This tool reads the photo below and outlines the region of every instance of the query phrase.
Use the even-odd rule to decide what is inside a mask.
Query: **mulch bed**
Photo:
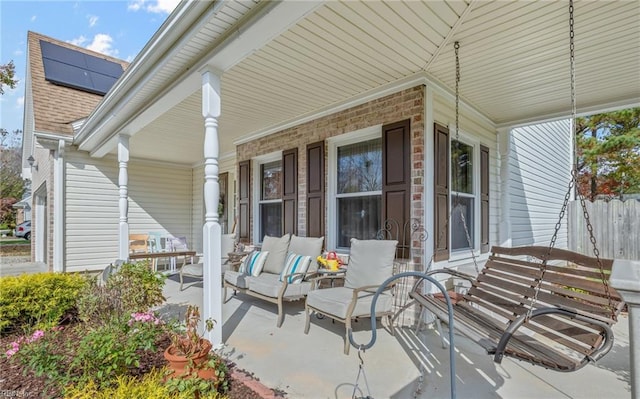
[[[0,337],[0,397],[62,398],[61,392],[50,383],[46,376],[37,377],[30,369],[26,369],[19,361],[13,361],[7,358],[5,353],[10,347],[10,343],[18,338],[20,334],[12,334]],[[268,388],[263,385],[248,372],[236,368],[234,364],[228,362],[230,373],[230,381],[227,396],[231,399],[259,399],[284,398],[285,394]],[[163,351],[169,343],[168,337],[164,337],[158,344],[158,350],[153,353],[146,353],[141,357],[140,368],[132,369],[129,374],[140,376],[148,372],[153,368],[160,368],[166,365],[166,361],[163,356]],[[61,347],[64,347],[62,340],[71,338],[60,333]],[[73,329],[67,329],[64,334],[74,334]]]

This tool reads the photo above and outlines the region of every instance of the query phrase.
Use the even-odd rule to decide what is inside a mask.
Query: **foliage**
[[[7,86],[13,89],[17,86],[18,81],[15,77],[15,66],[12,60],[8,62],[10,63],[0,65],[0,94],[4,94],[4,90],[3,86]]]
[[[193,305],[189,305],[185,317],[185,324],[184,328],[177,328],[171,332],[171,341],[175,351],[175,355],[190,357],[202,352],[208,342],[201,337],[197,330],[200,319],[199,307]],[[205,327],[209,332],[213,329],[215,322],[211,319],[205,320]]]
[[[78,370],[79,377],[73,379],[81,386],[92,380],[104,387],[109,385],[112,380],[118,376],[124,375],[130,367],[140,368],[140,351],[156,351],[155,342],[163,332],[162,328],[157,327],[162,323],[150,312],[140,314],[133,314],[127,323],[112,322],[90,330],[82,337],[76,349],[74,359],[70,366],[71,370]]]
[[[593,200],[597,195],[604,195],[612,197],[619,197],[626,193],[640,193],[640,107],[595,115],[576,119],[576,129],[578,152],[578,172],[579,182],[578,187],[582,195]]]
[[[18,142],[18,139],[22,133],[19,129],[11,133],[4,129],[0,129],[0,138],[1,142],[0,149],[0,157],[1,161],[0,170],[0,223],[8,225],[11,228],[15,227],[15,211],[12,207],[13,204],[22,198],[25,190],[25,183],[21,176],[22,169],[21,164],[21,147],[13,145]]]
[[[164,300],[162,289],[164,285],[165,276],[160,273],[151,271],[146,262],[124,263],[115,273],[111,274],[104,285],[99,285],[96,277],[89,280],[78,300],[78,311],[81,319],[90,325],[95,326],[114,322],[126,322],[132,313],[145,312],[153,306],[161,304]]]
[[[163,370],[155,370],[147,374],[140,379],[130,376],[121,376],[117,377],[111,387],[106,388],[102,388],[94,381],[90,381],[82,387],[76,386],[68,388],[65,392],[65,399],[178,399],[192,399],[194,396],[190,389],[178,390],[174,390],[169,381],[165,386],[164,379],[165,374]],[[221,394],[214,392],[207,393],[201,392],[200,399],[223,399],[226,397]]]
[[[190,375],[176,378],[168,378],[166,384],[169,392],[173,394],[178,394],[187,393],[192,397],[214,394],[217,392],[225,393],[229,390],[228,381],[228,369],[225,362],[216,356],[210,358],[208,362],[203,364],[192,370]],[[210,380],[198,377],[197,372],[198,368],[215,369],[215,378]]]
[[[0,278],[0,331],[26,329],[31,326],[45,328],[58,325],[62,317],[73,311],[79,294],[85,285],[85,280],[82,276],[75,274],[55,273],[40,273],[36,274],[25,274],[18,276],[9,276]]]
[[[49,331],[37,330],[29,337],[21,337],[17,340],[11,343],[12,348],[6,352],[7,359],[16,356],[24,364],[34,371],[35,375],[39,377],[45,375],[53,380],[62,382],[67,380],[65,370],[60,368],[60,364],[63,359],[63,355],[55,348],[56,337],[64,327],[54,327]]]

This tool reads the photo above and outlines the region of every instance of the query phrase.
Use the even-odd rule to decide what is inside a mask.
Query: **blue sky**
[[[12,132],[17,129],[22,130],[27,32],[32,31],[128,61],[133,59],[154,34],[180,0],[166,0],[46,1],[0,0],[0,64],[5,64],[12,60],[16,67],[16,76],[19,82],[15,89],[5,88],[5,94],[0,97],[0,127]]]

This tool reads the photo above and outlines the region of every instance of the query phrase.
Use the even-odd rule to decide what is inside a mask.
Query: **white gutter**
[[[89,116],[86,122],[75,137],[74,141],[79,144],[79,148],[85,150],[89,141],[99,134],[102,128],[127,105],[132,97],[137,94],[137,90],[130,90],[136,86],[144,86],[164,64],[168,60],[167,56],[175,53],[186,38],[182,35],[184,31],[180,26],[191,26],[201,15],[206,8],[211,6],[211,3],[203,1],[183,0],[176,8],[130,65],[124,73],[99,104]],[[216,2],[206,15],[214,15],[225,2]]]

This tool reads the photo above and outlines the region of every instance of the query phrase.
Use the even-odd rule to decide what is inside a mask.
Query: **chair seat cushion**
[[[307,305],[315,309],[319,309],[324,313],[345,319],[353,294],[353,290],[345,287],[330,288],[314,290],[308,293],[306,301]],[[351,317],[362,316],[369,317],[374,293],[366,291],[358,293],[358,299]],[[393,297],[387,293],[383,293],[378,298],[376,305],[376,313],[392,311]]]
[[[277,274],[267,273],[263,273],[257,277],[252,277],[249,281],[249,290],[268,297],[277,298],[283,283],[280,280],[280,276]],[[311,282],[303,282],[298,284],[289,284],[283,298],[292,298],[305,296],[311,289]]]
[[[244,273],[231,270],[227,270],[224,274],[224,280],[230,284],[236,287],[244,289],[248,288],[248,284],[250,279],[255,278]]]
[[[195,264],[188,264],[183,266],[181,272],[184,275],[194,276],[201,277],[203,276],[203,265],[202,263],[199,263]]]

